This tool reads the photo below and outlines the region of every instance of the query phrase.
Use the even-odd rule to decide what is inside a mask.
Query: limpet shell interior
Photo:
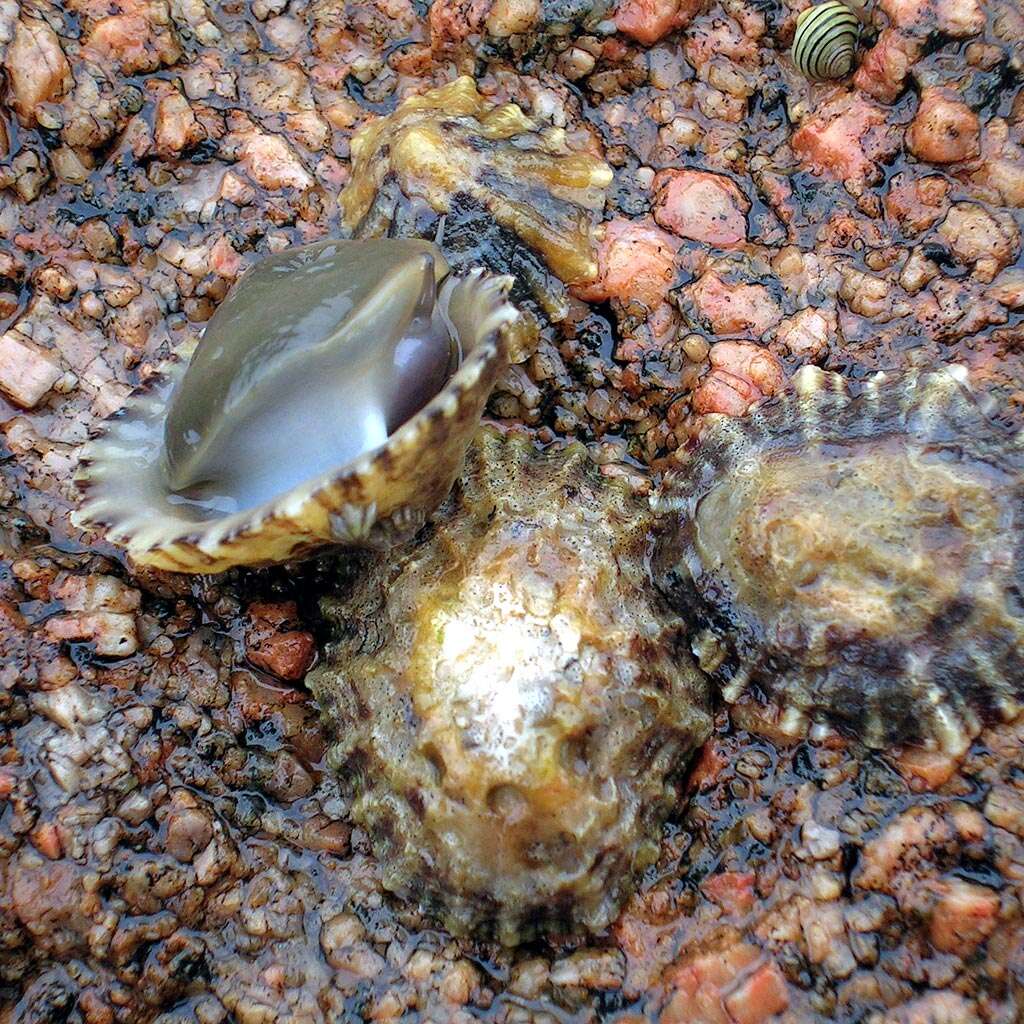
[[[84,450],[78,479],[85,498],[76,520],[83,526],[101,526],[137,563],[171,571],[212,573],[232,567],[284,561],[326,544],[369,545],[393,541],[415,530],[448,492],[496,378],[506,363],[505,331],[517,313],[504,299],[511,281],[477,272],[453,276],[438,248],[424,241],[331,241],[291,249],[266,259],[245,275],[211,321],[190,363],[172,361],[131,396]]]

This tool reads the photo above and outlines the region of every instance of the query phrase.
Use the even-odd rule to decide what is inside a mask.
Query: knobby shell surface
[[[287,250],[262,262],[243,278],[211,323],[191,362],[175,361],[137,390],[84,450],[78,479],[85,493],[78,518],[81,525],[99,526],[139,564],[183,572],[215,572],[240,564],[254,565],[288,560],[325,544],[362,545],[393,541],[414,532],[450,489],[495,380],[507,362],[506,330],[517,314],[504,298],[510,281],[476,271],[454,276],[434,245],[414,240],[330,241]]]
[[[798,19],[791,53],[793,62],[800,72],[813,81],[821,81],[844,78],[853,68],[860,31],[860,22],[856,15],[842,0],[827,0],[802,11]]]
[[[967,387],[966,371],[956,368],[873,379],[856,398],[849,395],[841,377],[807,367],[794,378],[794,388],[741,419],[714,418],[684,471],[668,479],[654,505],[676,522],[655,556],[655,576],[678,610],[703,628],[694,649],[730,702],[748,693],[767,695],[781,706],[783,729],[800,734],[812,719],[843,727],[874,748],[912,741],[960,754],[986,721],[1013,719],[1024,696],[1024,454],[1019,439],[988,420]]]
[[[564,285],[580,284],[596,278],[595,231],[613,171],[601,158],[569,149],[562,129],[542,126],[513,103],[495,104],[480,93],[473,79],[465,75],[444,86],[404,100],[392,114],[372,121],[352,137],[352,177],[339,198],[344,225],[357,237],[434,236],[454,266],[482,262],[496,273],[512,273],[553,319],[564,316]]]
[[[687,632],[652,586],[647,562],[652,518],[648,507],[622,482],[603,478],[580,444],[538,452],[529,440],[484,426],[473,441],[461,481],[421,536],[399,550],[364,556],[324,609],[335,630],[324,663],[307,678],[335,738],[329,759],[354,791],[353,817],[371,833],[387,888],[435,913],[455,934],[477,933],[513,945],[547,929],[601,928],[610,922],[631,890],[635,873],[655,858],[661,825],[678,798],[676,783],[691,754],[710,732],[707,684],[689,655]]]

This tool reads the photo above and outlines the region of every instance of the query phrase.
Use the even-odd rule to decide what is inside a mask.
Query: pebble
[[[812,819],[803,824],[801,831],[801,838],[803,846],[812,859],[821,861],[830,859],[840,851],[841,837],[837,830],[822,826]]]

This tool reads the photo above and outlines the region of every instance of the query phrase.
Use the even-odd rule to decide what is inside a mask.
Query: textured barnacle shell
[[[912,741],[959,753],[987,720],[1013,717],[1020,709],[1024,682],[1024,456],[1018,440],[987,419],[969,390],[962,366],[937,372],[875,377],[853,398],[839,376],[807,367],[794,378],[794,387],[741,419],[714,418],[689,464],[667,481],[654,506],[676,522],[655,553],[655,577],[678,609],[704,627],[694,650],[731,702],[747,691],[766,694],[781,706],[783,727],[799,734],[812,718],[847,729],[872,747]]]
[[[570,151],[561,128],[543,128],[513,103],[498,105],[481,95],[471,77],[463,76],[444,86],[404,100],[395,111],[364,126],[351,139],[352,172],[339,200],[344,225],[357,237],[435,235],[453,265],[484,264],[497,273],[512,273],[553,317],[563,316],[564,285],[593,281],[597,273],[595,245],[596,223],[613,176],[610,166],[592,154]]]
[[[798,18],[792,49],[793,63],[801,73],[813,81],[821,81],[844,78],[853,67],[860,30],[860,21],[848,5],[840,0],[827,0],[803,11]]]
[[[401,549],[365,557],[351,569],[353,579],[339,596],[323,603],[336,632],[324,662],[307,679],[336,740],[328,758],[355,791],[353,815],[372,835],[386,887],[436,913],[453,932],[490,935],[509,945],[547,929],[600,928],[609,923],[628,894],[635,872],[656,858],[660,827],[678,797],[675,785],[691,754],[710,732],[707,684],[692,662],[683,625],[652,586],[647,562],[652,513],[624,482],[603,477],[580,444],[539,452],[527,439],[484,426],[473,441],[461,481],[421,535]]]
[[[475,272],[451,276],[440,252],[426,241],[324,241],[270,256],[245,275],[211,321],[191,363],[173,361],[138,389],[84,449],[78,478],[85,495],[77,518],[80,525],[98,525],[138,563],[173,571],[211,573],[240,564],[256,565],[291,559],[325,544],[364,545],[401,539],[417,529],[450,489],[490,392],[507,359],[505,333],[516,312],[504,299],[510,281]]]

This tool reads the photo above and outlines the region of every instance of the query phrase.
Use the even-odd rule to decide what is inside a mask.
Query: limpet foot
[[[711,417],[698,448],[683,470],[667,479],[653,505],[673,523],[655,552],[655,577],[678,611],[699,627],[698,659],[732,703],[751,691],[780,703],[787,723],[813,719],[835,724],[875,748],[909,741],[961,753],[986,722],[1011,718],[1020,711],[1024,695],[1024,454],[1019,439],[987,419],[969,389],[963,367],[932,372],[877,376],[852,397],[839,376],[807,367],[795,377],[793,388],[739,419]]]

